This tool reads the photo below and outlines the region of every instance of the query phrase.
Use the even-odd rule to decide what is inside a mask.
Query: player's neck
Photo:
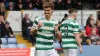
[[[51,16],[46,17],[45,15],[45,18],[47,21],[51,20]]]
[[[69,16],[69,18],[75,19],[75,17],[73,16]]]

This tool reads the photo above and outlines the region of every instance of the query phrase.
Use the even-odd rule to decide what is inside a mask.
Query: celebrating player
[[[53,12],[54,7],[53,3],[47,2],[43,4],[44,12],[44,17],[36,17],[36,19],[34,21],[33,28],[30,30],[32,34],[33,31],[34,35],[36,33],[37,34],[36,37],[36,52],[37,50],[36,56],[58,56],[58,55],[55,49],[54,48],[53,43],[54,31],[55,33],[54,29],[55,25],[59,22],[57,22],[51,17]]]

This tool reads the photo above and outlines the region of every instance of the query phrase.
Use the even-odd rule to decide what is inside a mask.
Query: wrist
[[[79,45],[79,47],[82,47],[82,45]]]

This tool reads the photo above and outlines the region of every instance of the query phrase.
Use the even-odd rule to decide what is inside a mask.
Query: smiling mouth
[[[50,13],[46,13],[44,14],[48,14]]]
[[[50,14],[46,14],[44,15],[48,15]]]

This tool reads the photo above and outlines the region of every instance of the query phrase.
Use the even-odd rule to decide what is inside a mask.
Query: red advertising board
[[[30,48],[3,48],[5,49],[0,49],[0,56],[30,56]]]

